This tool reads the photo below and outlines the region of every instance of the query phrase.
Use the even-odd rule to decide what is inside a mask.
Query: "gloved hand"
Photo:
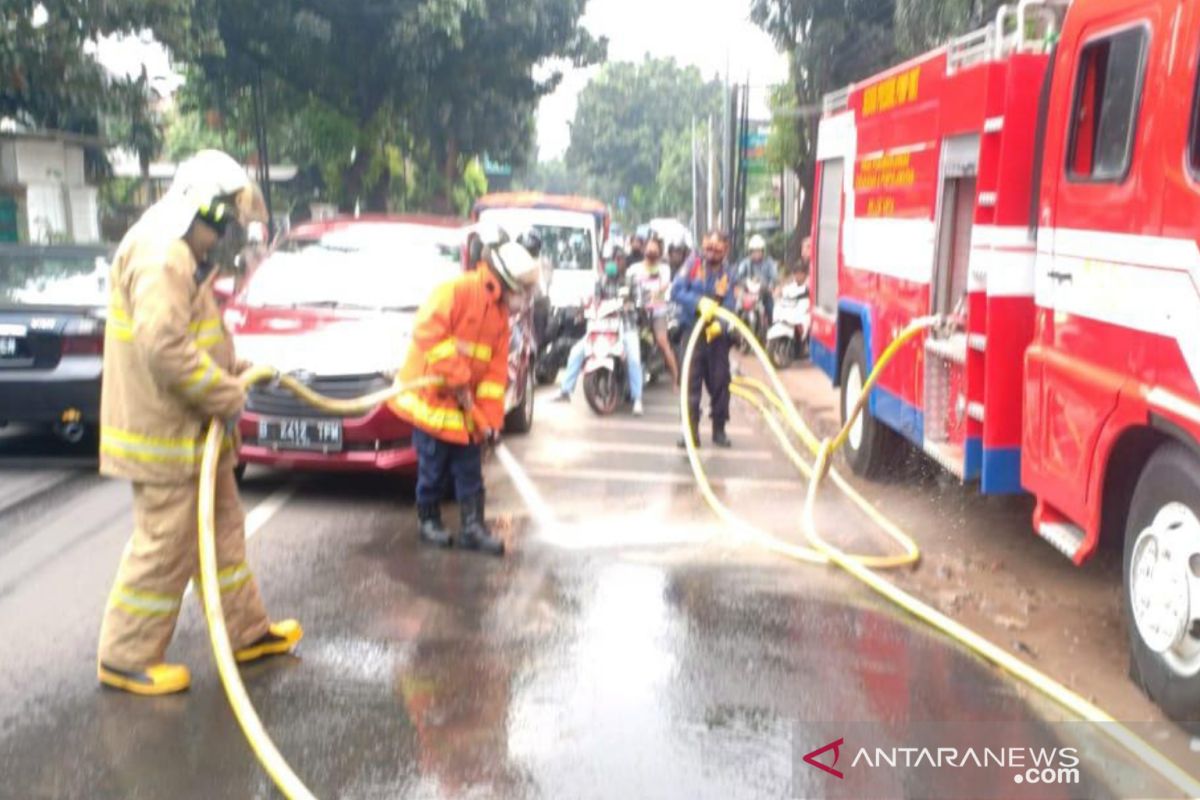
[[[483,433],[484,442],[490,447],[498,446],[501,440],[501,435],[499,430],[492,428],[488,428]]]
[[[719,307],[719,304],[711,298],[705,297],[699,301],[697,308],[697,313],[701,320],[708,322],[714,318]]]
[[[463,412],[469,414],[472,410],[474,406],[474,396],[469,387],[463,387],[455,390],[456,401]]]
[[[720,322],[715,320],[705,328],[706,341],[710,343],[722,335],[723,332],[722,327]]]

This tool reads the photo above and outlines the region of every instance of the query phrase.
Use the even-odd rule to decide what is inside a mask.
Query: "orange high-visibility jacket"
[[[464,445],[476,437],[478,427],[470,414],[464,414],[455,397],[455,389],[468,388],[473,394],[476,407],[490,427],[498,431],[503,427],[505,398],[508,376],[509,314],[502,300],[499,282],[484,265],[437,287],[418,313],[406,362],[399,375],[401,383],[429,376],[444,378],[444,386],[424,388],[403,393],[391,402],[391,408],[402,418],[439,440]]]

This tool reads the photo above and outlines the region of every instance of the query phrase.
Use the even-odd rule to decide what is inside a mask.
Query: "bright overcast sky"
[[[609,37],[608,57],[614,61],[639,61],[648,53],[657,57],[673,57],[682,64],[699,66],[706,79],[726,72],[727,57],[732,80],[741,84],[748,78],[752,86],[762,87],[785,81],[787,77],[787,58],[777,53],[770,38],[749,20],[749,0],[588,0],[584,26],[595,35]],[[570,141],[568,123],[574,116],[577,95],[596,71],[592,69],[568,71],[557,92],[543,100],[539,110],[538,129],[539,159],[546,160],[562,155]],[[765,90],[752,90],[751,116],[765,115]]]

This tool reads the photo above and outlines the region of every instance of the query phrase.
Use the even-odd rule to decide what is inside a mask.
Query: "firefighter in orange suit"
[[[508,372],[509,314],[523,307],[541,277],[538,263],[520,243],[499,243],[499,234],[480,252],[475,268],[438,287],[418,313],[408,357],[399,377],[402,383],[429,376],[442,379],[442,384],[402,393],[391,403],[395,412],[414,426],[413,441],[418,457],[417,505],[421,540],[445,548],[455,543],[441,520],[440,507],[449,479],[453,479],[462,521],[458,546],[502,556],[505,544],[491,533],[485,522],[485,498],[481,460],[481,443],[495,443],[503,425]]]
[[[245,557],[244,517],[234,477],[234,424],[243,407],[244,389],[234,375],[247,365],[238,363],[211,289],[216,273],[207,257],[229,224],[266,218],[261,195],[243,168],[223,152],[203,151],[181,165],[168,193],[145,213],[120,244],[110,274],[110,302],[105,335],[101,413],[100,470],[104,475],[132,481],[135,530],[125,549],[100,630],[98,676],[103,685],[143,695],[161,695],[187,689],[191,678],[186,666],[163,663],[188,582],[198,572],[197,532],[198,475],[206,426],[213,416],[226,421],[230,435],[217,472],[215,514],[218,576],[229,635],[240,663],[291,650],[303,634],[294,619],[271,624]]]

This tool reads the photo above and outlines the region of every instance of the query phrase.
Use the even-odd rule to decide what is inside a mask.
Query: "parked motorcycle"
[[[762,297],[763,284],[760,278],[754,277],[748,277],[743,284],[738,305],[738,314],[743,323],[754,333],[759,342],[763,343],[766,337],[766,312]],[[743,353],[749,353],[752,349],[749,341],[740,336],[740,348]]]
[[[785,369],[795,360],[807,357],[808,342],[811,325],[811,302],[807,287],[789,283],[782,291],[780,298],[775,302],[774,320],[767,336],[767,351],[776,369]]]
[[[665,356],[658,350],[649,321],[649,315],[639,298],[632,298],[624,288],[619,297],[603,300],[593,307],[587,325],[583,387],[586,400],[594,412],[601,416],[612,415],[621,404],[632,400],[628,388],[628,375],[623,341],[629,325],[637,323],[639,330],[639,341],[644,384],[656,383],[667,371]]]
[[[553,382],[561,369],[565,368],[570,352],[574,346],[587,333],[587,321],[582,306],[554,308],[550,313],[542,338],[539,342],[538,354],[535,376],[539,385],[547,385]]]

